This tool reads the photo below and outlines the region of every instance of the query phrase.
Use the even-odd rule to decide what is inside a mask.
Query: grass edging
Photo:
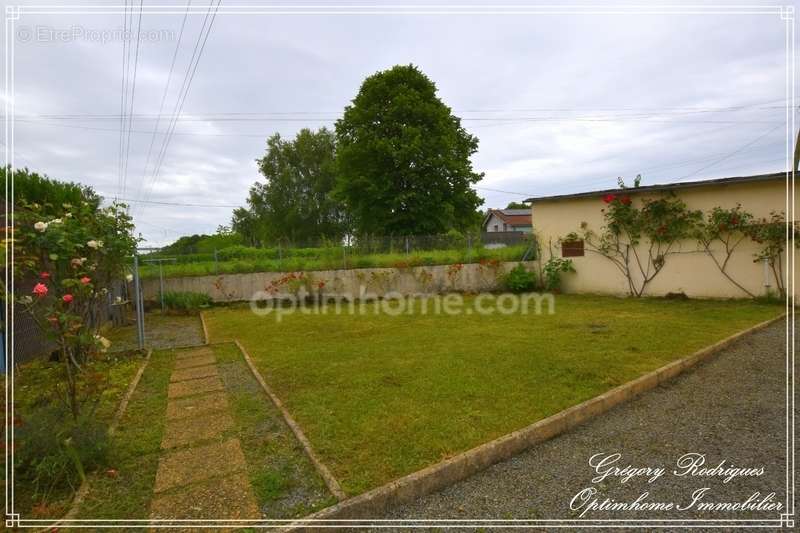
[[[347,497],[338,482],[327,467],[320,461],[307,438],[300,427],[285,408],[280,400],[266,383],[254,364],[248,353],[238,339],[234,339],[234,342],[243,356],[249,368],[261,387],[279,411],[287,424],[301,444],[305,452],[323,479],[326,485],[330,491],[340,502],[345,501]]]
[[[149,362],[153,350],[150,348],[147,353],[137,372],[128,387],[112,419],[107,432],[109,436],[114,434],[128,405]],[[61,519],[42,531],[49,531],[54,527],[62,525],[62,521],[73,520],[77,514],[82,503],[89,490],[88,477],[81,482],[80,488],[76,492],[69,510]]]
[[[204,311],[200,311],[199,315],[201,323],[203,335],[203,344],[206,345],[210,344],[209,340],[209,336],[207,326],[204,315]]]
[[[301,528],[314,527],[316,520],[367,519],[381,515],[391,506],[412,502],[418,498],[445,488],[499,462],[506,460],[540,442],[550,439],[651,389],[705,360],[742,337],[763,329],[787,316],[783,314],[736,333],[681,359],[672,362],[631,381],[533,424],[413,473],[295,521],[283,530],[292,531]],[[246,356],[249,365],[253,365]]]

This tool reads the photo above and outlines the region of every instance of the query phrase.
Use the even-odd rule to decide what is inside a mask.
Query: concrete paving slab
[[[206,346],[202,346],[200,347],[194,348],[178,351],[176,355],[176,359],[180,360],[181,359],[193,357],[199,355],[213,355],[213,352],[211,348]]]
[[[252,519],[261,517],[249,480],[245,474],[241,473],[227,476],[220,479],[213,479],[158,496],[151,503],[151,519]]]
[[[234,425],[231,416],[224,411],[207,415],[168,421],[162,442],[161,447],[165,449],[195,444],[221,436],[227,430],[231,429]]]
[[[243,470],[245,466],[245,459],[238,439],[231,439],[224,442],[177,451],[161,456],[155,482],[154,492],[159,493],[169,489],[208,479],[213,477],[222,476]]]
[[[173,371],[170,381],[174,383],[175,382],[185,381],[195,379],[215,376],[219,376],[216,365],[210,363],[210,365],[191,367],[192,368],[178,369]]]
[[[197,366],[202,366],[212,364],[216,362],[215,358],[213,354],[203,354],[176,360],[174,370],[179,370]]]
[[[225,389],[220,377],[216,376],[169,384],[168,392],[168,398],[176,398],[209,392],[220,391]]]
[[[166,416],[168,420],[173,420],[202,415],[218,411],[224,411],[228,409],[227,395],[223,392],[213,392],[208,394],[202,395],[177,398],[169,400],[167,405]]]

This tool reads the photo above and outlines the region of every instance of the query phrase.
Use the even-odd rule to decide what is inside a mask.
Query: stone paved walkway
[[[161,446],[162,452],[157,472],[150,514],[152,519],[190,519],[259,518],[260,514],[249,480],[245,472],[246,465],[239,438],[222,438],[234,425],[224,386],[219,374],[214,354],[209,346],[182,351],[177,357],[168,389],[167,421]]]

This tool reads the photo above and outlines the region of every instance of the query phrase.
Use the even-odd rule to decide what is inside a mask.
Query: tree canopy
[[[250,190],[247,210],[239,209],[234,212],[233,229],[243,235],[246,241],[258,245],[281,240],[296,243],[304,243],[326,238],[338,239],[345,233],[345,217],[341,203],[332,197],[331,192],[335,183],[335,137],[332,131],[323,128],[315,132],[308,129],[301,130],[293,140],[285,140],[277,133],[269,138],[265,155],[257,161],[261,174],[266,178],[266,182],[257,182]]]
[[[337,148],[337,177],[335,195],[343,201],[352,217],[357,232],[375,234],[397,234],[412,235],[444,233],[452,229],[464,230],[475,226],[480,218],[477,208],[483,203],[471,186],[483,178],[483,174],[474,172],[470,158],[477,150],[479,140],[463,129],[459,118],[438,98],[435,84],[414,65],[394,67],[368,77],[336,126]]]

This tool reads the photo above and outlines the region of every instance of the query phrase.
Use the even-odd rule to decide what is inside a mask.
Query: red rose
[[[617,197],[613,194],[608,194],[603,197],[603,201],[608,204],[609,203],[613,202],[616,198]]]
[[[68,304],[72,302],[73,300],[73,296],[70,294],[64,294],[62,298],[63,301]]]
[[[625,205],[630,205],[631,203],[631,198],[628,196],[623,196],[621,199],[621,203]]]
[[[85,276],[81,278],[80,281],[83,285],[86,285],[90,283],[92,279],[87,276]]]
[[[50,273],[46,272],[41,272],[40,274],[40,278],[44,280],[46,280],[50,278]]]
[[[37,283],[34,287],[32,292],[38,297],[41,298],[47,295],[48,291],[48,290],[47,286],[42,283]]]

